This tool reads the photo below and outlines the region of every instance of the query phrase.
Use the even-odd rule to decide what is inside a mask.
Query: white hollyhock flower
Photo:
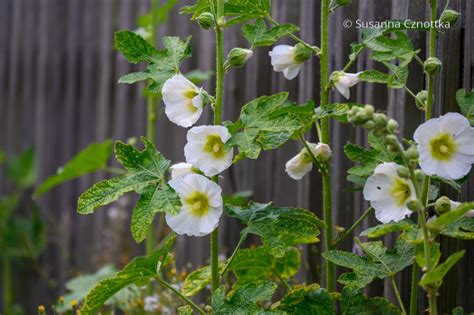
[[[189,163],[198,168],[207,176],[213,176],[220,173],[232,165],[233,153],[233,149],[226,150],[224,146],[225,143],[231,136],[227,128],[220,126],[212,126],[206,125],[191,128],[187,134],[187,143],[184,148],[184,152],[187,164]]]
[[[295,47],[287,45],[279,45],[275,46],[271,52],[268,53],[271,58],[271,62],[274,71],[279,72],[283,72],[284,77],[289,80],[294,79],[298,74],[300,70],[302,63],[297,63],[295,59],[296,55],[295,51]]]
[[[191,164],[182,162],[183,163],[178,163],[173,165],[170,167],[171,171],[171,178],[174,179],[178,177],[183,177],[186,175],[194,173],[193,168],[193,167]]]
[[[375,215],[378,220],[383,223],[387,223],[393,221],[398,222],[410,215],[412,211],[408,209],[407,204],[410,201],[416,199],[414,187],[411,182],[398,176],[396,163],[384,163],[380,164],[376,167],[373,175],[369,177],[364,187],[363,193],[365,200],[370,201],[371,205],[375,210]]]
[[[166,221],[169,227],[178,234],[185,234],[191,236],[203,236],[212,232],[217,226],[221,215],[223,211],[223,200],[221,195],[222,190],[218,185],[202,175],[196,174],[190,174],[183,177],[178,177],[167,182],[176,192],[180,198],[182,205],[181,211],[177,215],[166,214]]]
[[[436,175],[449,180],[453,180],[458,179],[468,174],[471,169],[471,164],[474,163],[474,128],[470,126],[468,119],[459,113],[448,113],[438,118],[429,120],[419,126],[416,130],[413,138],[418,144],[420,166],[425,173],[429,175]]]
[[[361,81],[359,77],[359,76],[361,72],[357,73],[349,73],[341,72],[337,74],[336,75],[336,80],[334,81],[334,85],[337,90],[347,99],[351,98],[350,97],[350,88],[352,87]]]
[[[290,177],[295,180],[299,180],[303,178],[306,174],[312,170],[313,166],[312,158],[305,147],[298,154],[288,161],[285,165],[285,170]],[[316,144],[307,142],[307,143],[315,157],[323,161],[327,161],[331,156],[332,153],[330,148],[327,144],[321,143]]]
[[[171,121],[176,124],[183,127],[191,127],[200,117],[203,110],[203,98],[201,90],[194,84],[181,74],[177,74],[165,82],[162,89],[162,94],[165,105],[165,112],[168,118]]]

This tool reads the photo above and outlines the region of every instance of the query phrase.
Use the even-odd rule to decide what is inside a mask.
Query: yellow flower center
[[[192,113],[196,112],[199,109],[195,107],[192,102],[193,98],[197,96],[198,94],[194,89],[190,89],[184,93],[184,96],[188,99],[187,104],[187,110]]]
[[[190,206],[190,211],[193,216],[200,217],[204,216],[208,213],[210,208],[210,204],[209,197],[205,194],[199,191],[195,191],[189,195],[184,199],[184,203],[185,203]]]
[[[222,158],[226,154],[223,141],[221,139],[219,135],[208,135],[207,138],[206,142],[204,146],[204,151],[211,154],[214,158]]]
[[[402,206],[406,204],[406,202],[411,195],[411,189],[406,180],[400,178],[396,178],[394,182],[391,190],[390,193],[395,200],[397,206]]]
[[[429,145],[430,150],[431,154],[435,159],[443,161],[449,161],[453,155],[456,151],[457,145],[454,138],[451,134],[446,133],[440,134],[430,140]]]

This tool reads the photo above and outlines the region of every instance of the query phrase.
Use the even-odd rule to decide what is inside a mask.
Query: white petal
[[[439,120],[437,119],[431,119],[418,126],[414,133],[413,138],[418,144],[423,145],[427,145],[431,139],[437,135],[438,131],[440,128]]]
[[[408,208],[404,207],[399,207],[395,205],[391,199],[387,199],[379,201],[371,201],[371,205],[375,210],[375,215],[378,220],[383,223],[388,223],[392,221],[397,222],[402,220],[408,216],[410,216],[412,212]]]
[[[188,163],[185,163],[181,162],[183,163],[178,163],[173,165],[170,167],[171,171],[171,178],[174,179],[178,177],[183,177],[189,174],[191,174],[193,173],[192,169],[192,165]]]
[[[440,127],[440,132],[445,132],[455,136],[459,135],[465,128],[471,128],[468,119],[464,116],[458,113],[453,112],[449,112],[444,115],[440,116],[438,119]]]
[[[378,164],[374,171],[374,174],[384,174],[390,177],[398,177],[397,170],[397,164],[393,162],[388,162],[384,163]]]
[[[284,77],[289,80],[291,80],[295,78],[298,74],[301,68],[302,64],[294,64],[283,70]]]
[[[350,91],[348,86],[343,84],[340,82],[335,82],[334,86],[341,94],[342,95],[347,99],[351,98],[350,97]]]
[[[363,191],[364,199],[368,201],[378,200],[382,200],[386,199],[390,197],[390,190],[394,179],[384,174],[374,174],[368,178],[364,187]]]
[[[305,162],[303,159],[303,153],[299,153],[291,159],[285,164],[285,170],[290,177],[295,180],[299,180],[303,178],[307,173],[311,171],[313,166],[312,162]]]
[[[467,155],[470,155],[474,157],[474,128],[469,126],[468,128],[464,128],[464,130],[457,135],[456,135],[455,139],[457,146],[457,152]],[[470,162],[474,164],[474,161]]]
[[[165,108],[165,113],[169,120],[179,126],[187,128],[191,126],[198,121],[201,115],[203,110],[199,109],[195,111],[189,111],[189,108],[187,104],[188,101],[184,101],[181,103],[169,103]]]

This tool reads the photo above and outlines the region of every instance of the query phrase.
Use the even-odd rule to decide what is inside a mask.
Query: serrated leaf
[[[381,62],[389,62],[393,60],[398,59],[400,63],[399,66],[404,67],[410,63],[415,53],[413,46],[409,37],[403,31],[394,31],[392,35],[385,35],[385,32],[376,36],[363,39],[363,43],[370,49],[372,50],[370,57],[373,60]]]
[[[36,181],[37,176],[36,155],[33,147],[25,150],[19,154],[12,157],[6,162],[5,176],[9,179],[19,187],[25,189],[23,188],[28,188],[34,185]]]
[[[142,286],[148,283],[148,281],[154,277],[159,275],[161,266],[166,260],[175,240],[176,236],[175,234],[171,234],[163,243],[161,247],[153,252],[150,256],[146,256],[138,257],[134,259],[113,277],[108,278],[101,281],[88,293],[80,310],[82,315],[95,314],[98,309],[111,297],[121,289],[131,284]]]
[[[455,253],[451,255],[442,263],[432,270],[426,273],[422,278],[419,284],[422,286],[424,286],[432,284],[439,285],[442,281],[444,277],[455,264],[464,256],[465,252],[464,250]]]
[[[264,245],[268,246],[272,254],[278,257],[282,257],[287,251],[289,246],[300,244],[314,243],[320,240],[316,237],[320,233],[318,227],[324,227],[324,222],[319,219],[310,211],[299,208],[290,208],[286,207],[278,208],[268,204],[262,204],[250,202],[247,207],[242,207],[226,205],[226,211],[229,216],[234,217],[238,219],[247,226],[241,233],[247,234],[248,233],[259,235],[262,240]]]
[[[141,81],[150,79],[151,77],[149,73],[147,72],[135,72],[127,74],[119,78],[118,83],[131,84]]]
[[[367,257],[363,257],[355,254],[334,250],[323,253],[323,257],[337,265],[352,269],[354,274],[347,275],[342,279],[346,285],[357,288],[362,288],[376,278],[382,279],[388,276],[394,275],[408,266],[412,264],[414,253],[415,253],[414,246],[398,237],[394,249],[388,249],[383,246],[382,242],[375,242],[361,243],[360,245]]]
[[[316,117],[319,119],[328,118],[333,118],[338,120],[344,123],[348,122],[347,116],[347,112],[353,107],[363,107],[365,104],[353,103],[336,103],[334,104],[328,104],[317,107],[315,110]]]
[[[293,288],[274,306],[274,309],[285,312],[287,314],[307,314],[330,315],[336,314],[336,311],[334,303],[330,295],[326,289],[320,287],[316,284],[305,286],[301,285]]]
[[[166,22],[170,16],[170,12],[173,8],[177,2],[177,0],[167,0],[161,5],[154,8],[142,16],[138,17],[137,22],[138,26],[146,28],[147,27],[153,27],[154,23],[157,26],[162,24]]]
[[[456,97],[457,103],[461,111],[469,120],[471,124],[471,126],[474,126],[474,89],[469,92],[468,92],[464,89],[459,89],[456,93]]]
[[[300,252],[294,247],[289,248],[283,257],[277,258],[271,255],[271,250],[264,246],[250,249],[240,249],[231,264],[229,268],[235,275],[237,279],[232,288],[235,288],[254,281],[263,280],[268,280],[289,279],[297,273],[301,265]]]
[[[230,125],[229,129],[232,133],[232,137],[225,143],[227,147],[237,146],[239,149],[239,154],[234,161],[236,161],[244,157],[256,159],[262,150],[277,148],[287,141],[295,133],[301,133],[305,131],[311,123],[314,106],[313,101],[303,105],[298,105],[287,102],[288,93],[284,92],[269,96],[263,96],[252,101],[243,106],[241,112],[239,120],[235,123]]]
[[[269,46],[273,44],[277,41],[282,37],[293,33],[298,31],[299,27],[293,24],[280,24],[269,29],[268,30],[264,19],[260,18],[255,21],[255,24],[246,24],[242,26],[242,32],[244,37],[248,40],[251,45],[255,47],[262,46]]]
[[[141,196],[133,212],[131,228],[134,239],[138,242],[142,241],[146,236],[148,232],[154,215],[158,212],[178,213],[181,205],[179,197],[167,184],[166,173],[170,165],[170,161],[166,160],[150,141],[143,137],[144,149],[140,151],[131,145],[117,141],[115,145],[115,152],[117,160],[127,169],[128,173],[124,175],[110,179],[103,180],[97,183],[81,195],[78,202],[78,213],[85,214],[93,213],[96,208],[110,203],[116,200],[127,192],[134,191],[140,194]]]
[[[45,180],[41,184],[36,190],[34,194],[35,199],[51,189],[65,182],[82,176],[86,174],[98,171],[104,168],[112,153],[112,140],[107,140],[101,143],[95,143],[91,144],[72,158],[67,164],[58,169],[57,174],[50,177]]]
[[[186,277],[183,287],[180,292],[186,296],[192,296],[196,294],[210,284],[211,280],[211,267],[212,266],[208,265],[197,269],[193,271]]]
[[[389,75],[385,73],[381,72],[377,70],[364,70],[366,71],[362,71],[359,75],[359,79],[364,82],[373,83],[378,83],[387,84],[389,79]]]
[[[367,236],[370,238],[377,238],[393,232],[401,232],[406,230],[415,225],[412,220],[408,219],[404,219],[404,220],[396,222],[391,222],[383,224],[380,224],[374,227],[369,228],[363,231],[360,235],[363,236]]]
[[[455,220],[446,226],[441,232],[441,234],[450,237],[459,239],[470,240],[474,240],[474,218],[472,217],[462,216]]]
[[[123,30],[115,33],[115,48],[122,53],[127,60],[132,63],[137,63],[146,61],[150,63],[153,59],[153,56],[159,52],[152,46],[143,38],[134,32],[127,30]]]
[[[222,286],[217,290],[214,293],[211,300],[213,313],[218,314],[248,315],[265,314],[282,314],[279,312],[272,312],[269,310],[265,310],[257,305],[258,302],[270,300],[277,286],[274,283],[266,281],[259,281],[246,284],[238,288],[231,293],[229,297],[226,297],[225,286]]]
[[[383,298],[378,297],[372,298],[368,298],[364,296],[360,290],[353,290],[349,288],[345,287],[342,292],[341,299],[341,310],[343,315],[364,314],[373,314],[394,315],[398,315],[402,313],[392,304],[387,300]]]

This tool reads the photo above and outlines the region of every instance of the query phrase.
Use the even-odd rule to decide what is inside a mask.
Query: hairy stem
[[[329,0],[321,0],[321,38],[320,73],[321,81],[320,90],[321,106],[328,105],[329,93],[326,89],[329,78],[328,72],[329,58],[328,35],[329,19]],[[332,220],[332,207],[331,184],[331,168],[329,162],[326,174],[323,174],[323,203],[324,221],[327,226],[324,237],[325,241],[324,251],[331,250],[333,241]],[[326,287],[329,292],[335,292],[335,266],[332,262],[326,261],[325,267],[326,271]],[[321,119],[321,142],[329,144],[330,140],[330,129],[329,118],[327,117]]]
[[[200,314],[206,314],[206,312],[200,308],[200,307],[187,297],[183,295],[180,291],[176,289],[171,285],[159,277],[154,278],[163,286],[172,291],[183,300],[192,307]]]
[[[153,143],[155,139],[156,122],[157,118],[157,108],[156,101],[153,95],[149,94],[147,97],[147,116],[146,133],[146,137]],[[152,17],[151,46],[156,46],[156,31],[157,25],[156,8],[158,4],[158,0],[151,0],[150,6]],[[146,239],[146,255],[150,255],[153,251],[156,245],[155,232],[152,225],[150,230]],[[162,215],[158,218],[162,221]]]
[[[317,159],[313,153],[306,140],[303,135],[300,134],[299,137],[306,149],[311,158],[314,165],[320,170],[322,174],[327,174],[326,170],[325,169]]]
[[[398,302],[402,311],[402,314],[405,315],[407,314],[399,291],[393,275],[389,277],[391,278],[390,279]]]
[[[215,28],[216,38],[216,97],[214,109],[214,125],[220,125],[222,121],[222,110],[224,86],[224,73],[225,75],[224,59],[223,25],[222,25],[224,17],[224,0],[214,0],[216,5],[216,18],[217,24]],[[219,277],[218,254],[219,247],[218,244],[218,227],[211,233],[211,294],[215,292],[219,285]],[[218,183],[218,176],[214,176],[213,180]]]
[[[354,230],[363,222],[368,215],[372,213],[374,209],[371,207],[369,207],[362,215],[348,230],[344,232],[345,233],[338,238],[337,238],[334,243],[334,247],[336,247],[345,239],[350,235],[351,235]]]
[[[417,315],[418,294],[419,286],[418,288],[418,283],[420,275],[420,269],[416,262],[414,262],[413,265],[412,269],[412,273],[410,303],[410,315]]]

